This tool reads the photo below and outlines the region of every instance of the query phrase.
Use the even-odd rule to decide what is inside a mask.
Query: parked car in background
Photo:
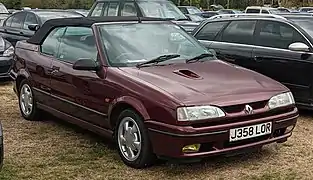
[[[81,14],[86,17],[88,16],[89,12],[89,10],[81,9],[67,9],[67,10],[76,12]]]
[[[11,43],[1,37],[0,38],[0,80],[3,80],[4,78],[8,78],[10,77],[9,73],[13,64],[14,47],[13,46]]]
[[[195,30],[194,36],[207,47],[216,51],[218,58],[256,71],[279,81],[291,89],[295,97],[297,104],[302,108],[308,108],[313,109],[313,55],[313,35],[312,30],[313,24],[313,20],[312,16],[297,14],[290,14],[277,16],[270,15],[243,17],[238,16],[233,18],[217,18],[213,20],[208,20]]]
[[[247,7],[245,11],[245,13],[261,14],[277,14],[281,12],[275,8],[268,7],[254,6],[249,6],[251,7]]]
[[[8,9],[9,13],[9,14],[13,14],[17,12],[20,12],[22,10],[12,9]]]
[[[220,14],[239,14],[243,13],[243,12],[239,10],[229,9],[222,9],[217,12]]]
[[[34,10],[30,10],[18,12],[13,14],[7,18],[4,22],[3,27],[0,27],[0,36],[6,39],[7,40],[15,46],[16,42],[20,40],[25,40],[29,38],[34,35],[32,34],[36,31],[28,29],[30,25],[34,27],[35,26],[38,28],[46,21],[50,19],[58,18],[73,17],[80,17],[84,16],[79,13],[70,11],[62,10],[38,10],[32,9]]]
[[[219,15],[222,14],[217,11],[205,11],[200,15],[205,18],[209,18],[215,16],[215,15]]]
[[[27,7],[22,7],[21,10],[23,11],[27,10],[31,10],[33,8]]]
[[[306,13],[310,11],[313,11],[313,7],[300,7],[299,10],[300,13]]]
[[[2,25],[4,20],[10,15],[10,13],[5,6],[1,3],[0,4],[0,27]]]
[[[15,80],[14,88],[19,98],[19,105],[22,116],[28,120],[37,120],[41,118],[39,110],[47,111],[58,117],[114,139],[120,156],[124,163],[134,168],[144,168],[154,163],[155,157],[189,159],[242,151],[252,148],[261,148],[263,145],[276,142],[281,143],[287,140],[296,124],[298,113],[292,94],[285,86],[263,75],[219,60],[185,31],[174,23],[160,19],[136,17],[104,17],[100,18],[74,18],[56,19],[47,21],[32,38],[26,41],[19,41],[16,46],[16,62],[11,73]]]
[[[185,14],[201,14],[202,12],[200,9],[194,6],[178,6],[179,9]]]
[[[204,18],[200,15],[194,14],[186,14],[186,17],[190,20],[194,22],[198,22],[199,23],[203,21],[204,20],[206,19]]]
[[[286,8],[284,7],[279,7],[276,9],[282,13],[300,13],[298,10]]]
[[[93,6],[92,6],[88,15],[89,17],[110,16],[129,16],[148,17],[161,18],[169,20],[179,25],[188,32],[190,33],[200,24],[195,22],[191,22],[179,9],[172,1],[168,0],[153,0],[149,1],[143,0],[128,1],[120,0],[96,0]]]
[[[210,5],[210,9],[214,11],[219,11],[217,10],[225,9],[222,5],[218,4],[219,5],[212,4],[214,5]]]

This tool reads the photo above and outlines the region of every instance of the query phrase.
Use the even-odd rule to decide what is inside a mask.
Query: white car
[[[264,14],[277,14],[281,12],[275,8],[268,7],[254,6],[249,6],[251,7],[247,7],[245,11],[245,13],[261,14],[263,13]]]

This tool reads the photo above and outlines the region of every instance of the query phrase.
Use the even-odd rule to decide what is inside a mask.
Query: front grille
[[[0,74],[3,73],[7,73],[10,69],[11,66],[9,65],[5,65],[7,66],[0,66]]]
[[[242,104],[229,106],[223,107],[221,108],[228,114],[236,113],[244,111],[244,109],[246,105],[250,105],[254,110],[256,110],[260,109],[265,108],[266,105],[268,101],[258,101],[260,102],[255,102],[247,104]]]
[[[252,120],[257,119],[264,118],[281,114],[287,113],[293,111],[294,107],[290,107],[286,108],[277,109],[269,111],[268,111],[261,113],[248,115],[237,117],[236,118],[232,117],[225,119],[213,120],[203,123],[193,124],[192,127],[196,128],[212,126],[228,124],[232,123],[249,121]]]

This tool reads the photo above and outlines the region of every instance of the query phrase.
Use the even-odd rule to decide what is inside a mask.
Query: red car
[[[292,94],[285,86],[267,77],[241,67],[218,60],[204,47],[185,31],[171,22],[150,18],[126,17],[102,17],[100,18],[72,18],[49,20],[28,41],[19,41],[16,46],[14,67],[10,74],[15,80],[15,91],[19,98],[19,106],[23,117],[28,120],[39,120],[41,111],[46,111],[58,117],[108,137],[114,138],[121,158],[127,165],[136,168],[142,168],[153,164],[155,157],[176,158],[184,160],[240,151],[252,148],[259,148],[266,144],[276,142],[280,143],[287,140],[296,124],[298,113]]]

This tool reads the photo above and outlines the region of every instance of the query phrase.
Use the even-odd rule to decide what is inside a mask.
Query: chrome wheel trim
[[[32,113],[33,109],[33,98],[32,91],[29,85],[28,84],[24,84],[21,89],[20,92],[20,107],[22,112],[25,116],[29,116]]]
[[[119,148],[124,158],[125,158],[129,161],[135,161],[139,156],[140,155],[142,142],[141,133],[137,124],[133,118],[129,117],[124,117],[121,121],[118,128],[117,139]]]

